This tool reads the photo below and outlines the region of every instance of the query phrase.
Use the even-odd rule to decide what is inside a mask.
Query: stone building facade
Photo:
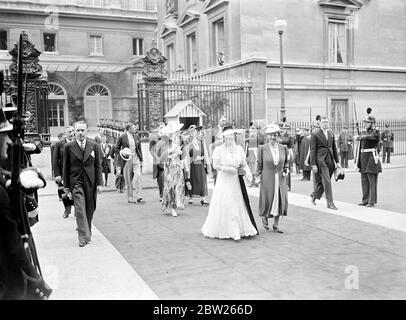
[[[136,92],[132,81],[142,70],[141,60],[156,35],[157,18],[156,1],[145,0],[61,0],[12,1],[0,1],[0,66],[2,70],[9,67],[11,58],[8,52],[18,40],[20,32],[24,30],[37,49],[41,51],[40,62],[48,78],[50,85],[48,120],[52,134],[62,131],[64,127],[83,116],[91,128],[95,128],[100,118],[111,118],[119,120],[129,120],[136,109]]]
[[[374,115],[380,119],[406,119],[406,2],[402,0],[171,0],[158,2],[158,37],[160,46],[168,60],[168,67],[171,72],[182,72],[201,75],[223,75],[227,78],[242,77],[253,83],[253,117],[257,119],[278,120],[281,102],[280,61],[279,37],[273,23],[280,18],[287,21],[287,29],[283,35],[284,74],[286,114],[288,121],[305,121],[318,114],[326,114],[334,121],[351,121],[354,117],[354,104],[357,109],[358,117],[364,117],[366,107],[372,107]]]

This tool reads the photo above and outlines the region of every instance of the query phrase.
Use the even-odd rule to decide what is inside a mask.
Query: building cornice
[[[311,91],[374,91],[397,92],[406,92],[406,86],[401,84],[397,85],[383,85],[385,84],[379,85],[354,85],[342,84],[344,85],[337,84],[331,85],[309,84],[285,84],[284,87],[285,90],[299,90],[304,91],[302,90]],[[281,87],[280,84],[274,84],[270,83],[272,84],[267,84],[267,90],[280,90]]]
[[[83,19],[93,19],[115,21],[146,22],[157,23],[157,11],[130,11],[118,9],[111,9],[87,8],[92,9],[87,12],[80,11],[82,7],[72,5],[71,7],[76,7],[76,10],[65,11],[60,9],[57,16],[61,17]],[[14,13],[15,14],[25,14],[29,13],[31,15],[48,16],[50,15],[46,11],[47,6],[37,6],[36,8],[24,7],[12,7],[4,6],[0,4],[0,12],[8,14]],[[135,12],[138,14],[130,14]]]
[[[346,66],[314,64],[304,64],[284,63],[284,68],[312,69],[326,70],[345,71],[356,71],[379,72],[387,72],[402,73],[406,73],[406,68],[396,67],[372,66]],[[277,63],[268,61],[267,66],[269,68],[279,68],[281,64]]]

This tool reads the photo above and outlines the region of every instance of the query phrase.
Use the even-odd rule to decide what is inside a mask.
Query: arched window
[[[103,86],[99,84],[95,84],[91,86],[90,86],[86,92],[86,96],[94,96],[98,95],[103,96],[109,96],[109,93],[107,89]]]
[[[65,94],[64,90],[57,84],[50,83],[49,86],[49,95],[62,96],[66,95]]]
[[[112,115],[112,104],[110,91],[103,85],[99,83],[94,83],[89,86],[85,91],[85,104],[84,113],[89,129],[97,128],[97,123],[102,119],[111,119]]]

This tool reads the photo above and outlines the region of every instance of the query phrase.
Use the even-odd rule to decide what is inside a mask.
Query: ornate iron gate
[[[179,75],[178,77],[168,79],[165,64],[166,59],[153,43],[152,48],[148,51],[144,60],[144,70],[142,76],[137,79],[137,92],[138,104],[137,117],[140,131],[148,131],[157,127],[159,122],[164,122],[164,116],[178,101],[185,100],[192,100],[205,114],[203,120],[203,124],[208,127],[217,125],[219,118],[223,115],[238,128],[244,127],[248,129],[249,123],[252,119],[252,87],[250,82],[233,79],[227,79],[223,77],[213,75],[197,76],[196,75],[188,76]]]

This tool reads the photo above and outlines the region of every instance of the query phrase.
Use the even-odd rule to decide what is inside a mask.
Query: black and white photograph
[[[237,314],[251,319],[258,310],[252,301],[291,300],[406,300],[406,121],[406,0],[0,0],[0,300],[120,300],[149,302],[146,319],[173,316],[180,318]],[[194,306],[181,304],[193,300]]]

